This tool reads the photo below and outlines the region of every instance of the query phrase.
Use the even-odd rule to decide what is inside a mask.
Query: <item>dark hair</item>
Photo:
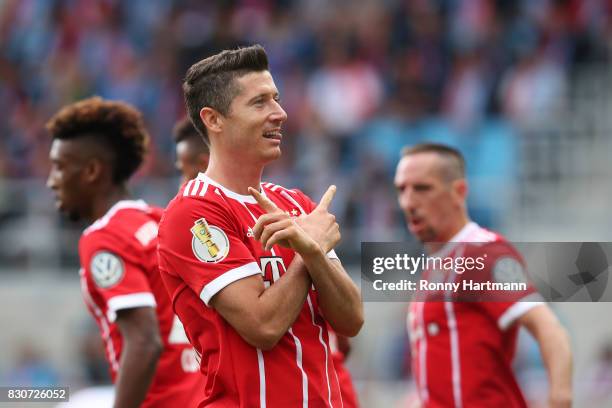
[[[465,177],[465,159],[460,151],[452,147],[446,145],[434,143],[422,143],[411,146],[404,147],[401,152],[401,156],[403,157],[420,153],[435,153],[447,159],[448,164],[443,171],[443,174],[447,181],[450,181]]]
[[[209,153],[209,148],[205,140],[195,128],[189,118],[185,117],[176,123],[174,127],[172,132],[175,143],[177,144],[183,141],[189,141],[195,144],[200,151],[207,154]]]
[[[188,115],[196,128],[208,143],[208,137],[205,125],[201,121],[199,113],[203,107],[211,107],[223,115],[227,115],[232,101],[240,90],[234,80],[251,72],[259,72],[268,70],[268,58],[264,49],[260,44],[233,50],[226,50],[195,63],[188,70],[183,85],[184,94]]]
[[[53,139],[67,140],[88,137],[103,145],[112,157],[112,181],[116,184],[124,182],[136,171],[143,161],[149,142],[149,135],[145,128],[141,113],[131,105],[122,102],[105,100],[96,96],[65,106],[46,123],[46,128],[50,133]]]

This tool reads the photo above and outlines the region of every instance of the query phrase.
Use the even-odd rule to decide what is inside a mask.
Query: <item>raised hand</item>
[[[331,185],[323,195],[319,203],[311,213],[301,216],[296,219],[296,223],[319,244],[323,251],[327,253],[337,245],[341,238],[338,224],[336,223],[335,216],[327,211],[330,206],[336,192],[336,186]]]
[[[249,192],[255,199],[260,206],[266,213],[259,217],[253,229],[254,237],[261,242],[266,251],[276,244],[290,248],[302,255],[306,255],[317,251],[319,247],[316,241],[309,235],[296,223],[295,218],[291,218],[288,214],[281,210],[269,199],[253,188],[249,188]]]

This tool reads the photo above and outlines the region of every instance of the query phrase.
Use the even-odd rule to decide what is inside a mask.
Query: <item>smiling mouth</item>
[[[265,132],[264,131],[263,137],[267,139],[277,140],[281,140],[282,138],[282,134],[280,129],[274,129],[276,130],[272,130]]]

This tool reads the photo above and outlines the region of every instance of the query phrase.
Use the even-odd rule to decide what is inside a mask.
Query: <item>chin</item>
[[[268,163],[276,160],[280,158],[282,155],[280,148],[264,153],[262,156],[265,163]]]
[[[75,209],[69,209],[62,205],[58,209],[58,211],[70,221],[72,222],[76,222],[80,221],[82,217],[81,216],[79,212]]]
[[[75,211],[71,211],[67,213],[67,215],[68,219],[73,222],[77,222],[81,220],[81,217],[79,213]]]

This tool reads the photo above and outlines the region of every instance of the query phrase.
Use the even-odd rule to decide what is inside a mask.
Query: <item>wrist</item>
[[[322,247],[316,242],[312,240],[312,243],[307,246],[300,254],[304,263],[306,264],[323,259],[326,255]]]
[[[549,402],[554,406],[565,406],[568,404],[570,404],[573,399],[572,391],[570,387],[560,387],[558,388],[551,388],[549,395]]]

